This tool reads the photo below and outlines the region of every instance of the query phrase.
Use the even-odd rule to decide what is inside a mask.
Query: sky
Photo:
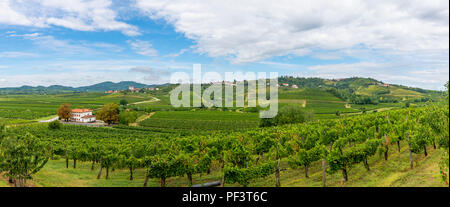
[[[396,0],[390,1],[368,0],[314,1],[298,0],[209,0],[8,0],[0,0],[0,87],[65,85],[79,87],[106,81],[133,81],[149,84],[167,83],[174,72],[192,73],[193,64],[202,64],[202,72],[277,72],[281,75],[330,78],[369,77],[385,82],[429,89],[444,90],[443,86],[449,79],[449,2],[445,0]]]

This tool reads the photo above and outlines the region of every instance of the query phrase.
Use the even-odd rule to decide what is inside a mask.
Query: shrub
[[[277,116],[272,119],[261,119],[260,122],[260,127],[264,127],[281,125],[288,124],[301,123],[312,120],[314,119],[314,115],[312,112],[306,111],[300,106],[295,106],[289,105],[291,106],[286,106],[281,109],[278,113]]]
[[[56,120],[54,121],[53,121],[48,124],[48,128],[51,130],[53,130],[60,129],[62,124],[57,120]]]

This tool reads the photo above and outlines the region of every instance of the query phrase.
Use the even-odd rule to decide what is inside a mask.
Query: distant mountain
[[[111,82],[107,81],[109,82],[104,82],[96,84],[90,86],[76,87],[72,87],[57,85],[47,86],[49,87],[41,86],[37,86],[35,87],[31,86],[27,86],[4,88],[0,88],[0,94],[28,94],[30,93],[41,94],[68,93],[73,92],[102,92],[110,90],[128,90],[129,86],[133,86],[136,88],[142,88],[157,87],[160,85],[148,85],[131,81],[124,81],[117,83]]]
[[[128,86],[134,86],[134,88],[144,88],[155,87],[158,85],[148,85],[135,82],[131,81],[124,81],[117,83],[109,82],[105,82],[88,86],[76,88],[79,91],[98,91],[117,90],[126,90],[130,87]]]

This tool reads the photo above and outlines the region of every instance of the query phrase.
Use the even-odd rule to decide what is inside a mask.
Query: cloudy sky
[[[83,86],[105,81],[131,80],[149,84],[167,82],[171,73],[180,71],[191,72],[193,64],[202,64],[203,71],[232,72],[240,71],[277,72],[281,75],[291,75],[307,77],[341,78],[357,76],[374,78],[386,82],[432,89],[442,89],[449,76],[449,0],[360,1],[354,0],[329,1],[313,0],[309,1],[291,0],[216,0],[127,0],[0,0],[0,87],[28,85],[54,85]]]

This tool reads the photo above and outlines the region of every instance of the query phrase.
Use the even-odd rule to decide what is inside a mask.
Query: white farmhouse
[[[96,116],[93,115],[92,110],[88,109],[73,109],[72,112],[71,121],[73,122],[88,123],[95,122],[96,120]]]

